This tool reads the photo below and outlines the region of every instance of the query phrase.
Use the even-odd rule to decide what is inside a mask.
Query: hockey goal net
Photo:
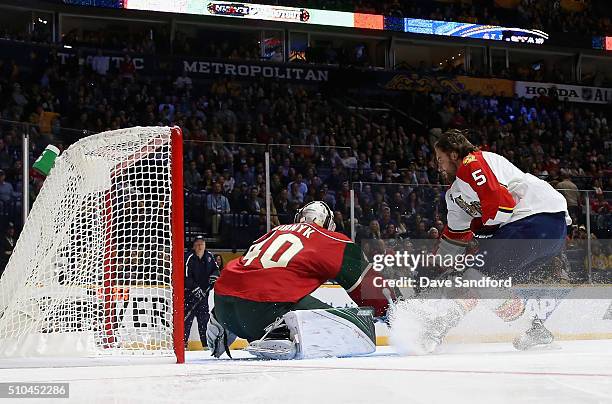
[[[136,127],[102,133],[84,138],[73,144],[58,157],[37,198],[0,282],[0,357],[135,355],[176,355],[178,363],[183,361],[183,223],[182,140],[180,128]]]

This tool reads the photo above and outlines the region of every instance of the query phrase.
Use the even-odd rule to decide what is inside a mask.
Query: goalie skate
[[[248,352],[261,359],[278,360],[286,360],[295,359],[297,352],[297,346],[295,342],[287,339],[264,339],[252,342],[246,349]]]
[[[513,340],[513,346],[518,350],[527,350],[539,346],[550,345],[554,340],[553,334],[547,329],[545,327],[542,320],[536,318],[532,322],[532,326],[528,330],[518,337]]]
[[[272,360],[286,360],[293,359],[297,356],[298,348],[297,343],[292,339],[288,328],[283,317],[279,317],[265,329],[265,333],[261,339],[250,342],[245,350],[258,358]]]

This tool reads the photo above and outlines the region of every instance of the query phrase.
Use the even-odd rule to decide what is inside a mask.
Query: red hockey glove
[[[484,225],[481,217],[476,217],[472,219],[470,225],[470,229],[473,233],[475,237],[480,238],[487,238],[492,236],[496,232],[500,225],[496,225],[488,226]]]

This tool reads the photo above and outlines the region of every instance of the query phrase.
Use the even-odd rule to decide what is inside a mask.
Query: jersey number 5
[[[302,250],[304,246],[300,238],[293,234],[289,233],[278,235],[274,240],[266,249],[262,251],[262,246],[270,239],[268,238],[251,246],[245,255],[243,264],[248,267],[256,258],[260,257],[260,263],[263,268],[286,267],[294,256]]]
[[[472,172],[472,176],[477,186],[479,186],[485,183],[486,183],[486,178],[481,169],[479,169]]]

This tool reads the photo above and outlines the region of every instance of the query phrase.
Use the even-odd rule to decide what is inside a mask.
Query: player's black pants
[[[300,310],[326,309],[332,307],[308,295],[295,303],[267,302],[256,302],[234,297],[215,294],[214,299],[215,305],[214,309],[217,320],[226,328],[238,336],[249,341],[260,339],[265,333],[265,328],[277,319],[290,311]]]
[[[188,312],[196,305],[198,301],[191,293],[191,291],[185,290],[185,315],[184,332],[185,334],[184,339],[186,345],[187,343],[194,318],[197,318],[198,328],[200,339],[204,347],[206,347],[206,330],[210,315],[209,313],[208,294],[207,294],[205,299],[193,310],[189,316],[187,316]]]

